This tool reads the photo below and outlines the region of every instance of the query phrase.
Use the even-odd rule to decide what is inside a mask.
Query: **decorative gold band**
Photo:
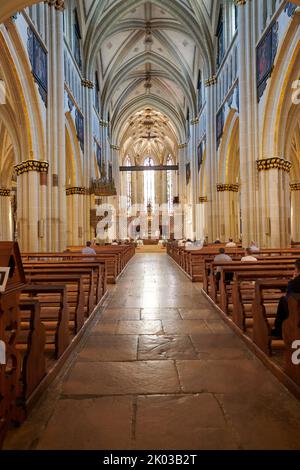
[[[0,196],[3,197],[9,197],[11,194],[11,190],[6,188],[0,188]]]
[[[84,187],[71,187],[66,189],[66,194],[67,196],[74,195],[89,195],[90,193],[89,189],[88,189]]]
[[[208,87],[209,87],[216,84],[217,83],[217,79],[216,75],[213,75],[212,77],[206,80],[205,81],[205,86]]]
[[[90,89],[93,89],[94,87],[94,83],[91,81],[87,79],[82,79],[81,84],[83,84],[81,85]]]
[[[217,192],[239,192],[239,184],[217,184]]]
[[[289,173],[292,165],[292,163],[286,160],[279,157],[272,157],[274,158],[269,158],[265,159],[257,160],[257,170],[260,171],[266,171],[272,169],[276,169],[285,171]]]
[[[48,173],[49,165],[50,164],[46,161],[31,160],[27,160],[15,166],[14,168],[17,176],[21,175],[30,171],[35,171],[41,173]]]
[[[65,9],[65,5],[64,0],[47,0],[44,2],[50,6],[54,6],[56,10],[61,11],[63,11]]]
[[[300,191],[300,182],[295,182],[297,183],[290,183],[290,187],[291,191]]]

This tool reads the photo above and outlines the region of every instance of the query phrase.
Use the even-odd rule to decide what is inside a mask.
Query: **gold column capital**
[[[100,125],[100,126],[104,127],[108,127],[109,125],[108,121],[102,120],[99,121]]]
[[[257,169],[260,173],[260,171],[265,171],[273,169],[276,169],[284,171],[288,173],[290,172],[292,165],[292,163],[282,158],[278,157],[274,157],[270,158],[266,158],[257,160]]]
[[[200,196],[199,199],[199,203],[204,203],[208,202],[208,197],[206,196]]]
[[[295,183],[290,183],[290,190],[293,191],[300,191],[300,182],[293,182]]]
[[[53,6],[58,11],[64,11],[65,8],[65,4],[64,0],[45,0],[45,3],[48,4],[49,7]]]
[[[19,176],[30,171],[35,171],[41,173],[48,173],[49,166],[49,162],[47,161],[35,160],[26,160],[28,161],[21,162],[21,163],[14,166],[15,171],[17,176]]]
[[[94,88],[94,83],[91,81],[85,78],[84,79],[83,78],[81,82],[82,86],[83,86],[87,88],[92,89]]]
[[[191,125],[195,125],[199,123],[199,118],[196,118],[191,120]]]
[[[120,151],[120,147],[116,145],[111,144],[110,147],[112,150]]]
[[[246,4],[246,0],[234,0],[235,5],[238,6],[242,6]]]
[[[217,184],[217,192],[239,192],[239,184]]]
[[[11,195],[11,190],[6,188],[0,188],[0,197],[10,197]]]
[[[213,75],[213,76],[209,78],[206,80],[205,81],[205,87],[209,87],[216,84],[217,83],[217,79],[216,75]]]
[[[68,187],[70,188],[66,188],[66,194],[67,196],[76,195],[89,195],[90,193],[89,189],[88,189],[84,187]]]
[[[186,143],[181,143],[183,144],[179,144],[178,147],[179,150],[186,148],[188,144]]]

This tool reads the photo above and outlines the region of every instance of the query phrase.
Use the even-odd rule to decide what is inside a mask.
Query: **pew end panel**
[[[283,337],[285,345],[285,371],[290,378],[299,386],[300,386],[300,362],[299,364],[300,355],[300,294],[295,294],[289,298],[288,303],[289,314],[288,319],[283,322]]]
[[[0,242],[0,266],[9,269],[7,282],[0,294],[0,340],[4,343],[5,351],[5,364],[0,364],[0,449],[3,443],[5,435],[12,423],[18,425],[22,423],[26,416],[25,408],[20,398],[22,391],[21,382],[22,356],[17,348],[17,336],[20,329],[20,319],[19,302],[21,291],[26,286],[25,276],[18,244],[15,242]]]

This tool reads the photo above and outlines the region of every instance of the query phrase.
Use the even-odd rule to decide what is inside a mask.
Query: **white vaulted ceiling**
[[[147,114],[146,109],[159,113],[169,121],[168,139],[164,134],[166,146],[171,150],[172,143],[184,141],[185,121],[188,107],[191,119],[197,115],[197,82],[199,67],[208,77],[212,70],[212,42],[210,17],[213,2],[206,0],[92,0],[84,0],[85,30],[84,38],[86,61],[86,76],[93,79],[94,71],[98,71],[101,93],[101,112],[104,120],[110,115],[113,136],[116,144],[126,140],[135,126],[128,126],[128,120],[136,120],[143,136],[148,130],[140,119],[140,113]],[[136,147],[144,146],[135,139]],[[129,145],[134,143],[135,134]]]

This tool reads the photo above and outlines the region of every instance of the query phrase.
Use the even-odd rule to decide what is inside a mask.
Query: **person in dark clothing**
[[[295,264],[295,269],[293,277],[288,283],[286,295],[281,298],[278,305],[276,317],[274,325],[274,328],[271,333],[274,338],[282,339],[282,326],[283,322],[287,319],[289,315],[288,306],[288,299],[295,294],[300,294],[300,259],[298,259]]]

